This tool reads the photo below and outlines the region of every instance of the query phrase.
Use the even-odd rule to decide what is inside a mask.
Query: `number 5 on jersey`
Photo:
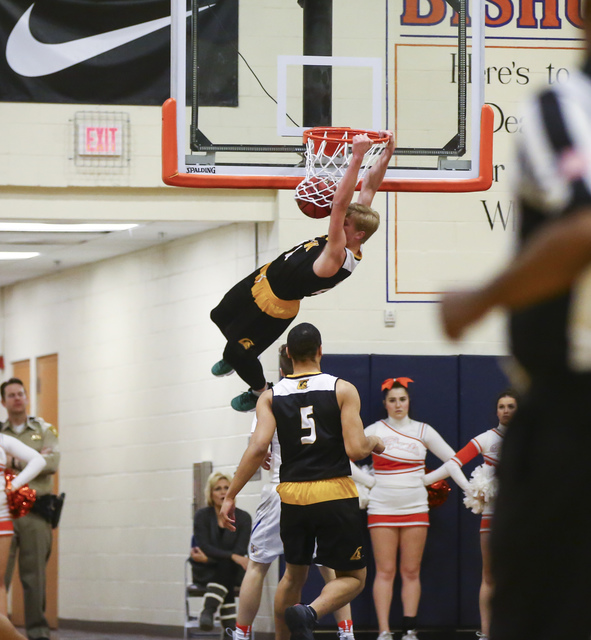
[[[301,442],[303,445],[312,444],[316,441],[316,427],[313,414],[313,406],[300,407],[301,421],[301,430],[309,430],[309,434],[301,437]]]

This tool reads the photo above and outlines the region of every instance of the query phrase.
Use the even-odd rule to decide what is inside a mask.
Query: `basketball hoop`
[[[317,127],[304,131],[303,138],[306,145],[306,177],[297,185],[294,198],[299,201],[310,202],[323,207],[330,207],[335,190],[346,171],[352,156],[352,144],[354,135],[367,134],[373,143],[369,150],[365,154],[358,176],[358,180],[362,180],[366,173],[376,161],[389,140],[389,136],[380,136],[379,132],[353,129],[346,127]]]

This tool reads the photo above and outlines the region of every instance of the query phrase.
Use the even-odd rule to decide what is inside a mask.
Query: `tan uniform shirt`
[[[58,437],[56,428],[42,419],[29,416],[24,430],[19,434],[14,431],[9,420],[1,424],[0,431],[14,437],[43,455],[46,465],[39,475],[30,482],[29,486],[37,491],[38,496],[53,493],[53,475],[57,472],[60,459]],[[20,471],[24,465],[21,461],[13,459],[8,467]]]

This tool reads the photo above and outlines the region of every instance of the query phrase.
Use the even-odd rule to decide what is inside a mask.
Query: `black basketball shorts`
[[[258,270],[245,278],[228,291],[218,305],[210,313],[211,320],[217,325],[230,344],[246,340],[252,341],[252,347],[248,350],[257,356],[263,352],[285,332],[296,316],[287,319],[272,317],[258,307],[252,295],[252,287],[258,272]]]
[[[366,563],[363,545],[364,533],[358,498],[355,497],[306,505],[294,505],[282,503],[280,531],[283,542],[286,562],[296,565],[310,565],[314,563],[324,565],[339,571],[350,571],[364,568]]]

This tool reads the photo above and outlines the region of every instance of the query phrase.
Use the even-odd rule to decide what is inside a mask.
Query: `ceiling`
[[[0,237],[0,251],[29,251],[40,252],[39,256],[24,260],[0,261],[0,288],[21,281],[42,276],[136,251],[212,229],[224,225],[217,222],[157,222],[141,223],[130,230],[94,233],[34,232],[1,232]]]

